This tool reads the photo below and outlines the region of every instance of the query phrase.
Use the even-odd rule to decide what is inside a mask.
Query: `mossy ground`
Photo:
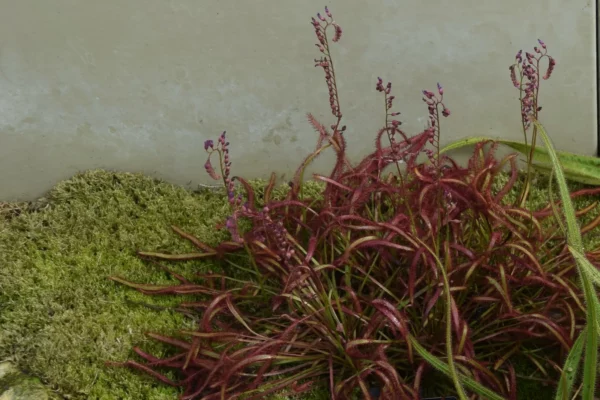
[[[227,215],[228,207],[221,193],[193,192],[140,175],[102,171],[89,171],[57,185],[44,200],[30,204],[5,205],[0,223],[0,352],[0,360],[11,359],[22,369],[40,378],[59,395],[71,399],[140,399],[155,400],[176,398],[177,390],[163,385],[146,376],[124,368],[106,367],[104,361],[123,361],[133,357],[132,346],[139,346],[159,356],[166,351],[164,347],[144,336],[144,332],[151,331],[168,334],[182,328],[192,328],[192,322],[176,312],[167,310],[159,311],[131,304],[137,302],[171,307],[183,298],[146,296],[107,279],[110,275],[119,275],[136,282],[157,283],[175,283],[166,273],[140,260],[134,252],[139,249],[174,252],[191,251],[191,245],[174,234],[169,226],[176,225],[207,243],[214,244],[225,238],[225,234],[214,227]],[[219,267],[208,261],[177,264],[177,270],[185,275]],[[533,194],[534,201],[547,201],[547,193],[542,184]],[[540,388],[523,388],[531,400],[539,398]],[[324,392],[314,392],[311,398],[328,398]]]

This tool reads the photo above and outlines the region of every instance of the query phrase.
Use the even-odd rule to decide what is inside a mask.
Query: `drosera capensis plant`
[[[328,126],[309,114],[308,119],[318,136],[315,150],[302,161],[284,198],[274,198],[275,176],[259,194],[245,178],[232,175],[230,144],[224,131],[216,141],[206,140],[206,172],[214,179],[223,179],[232,213],[222,225],[230,234],[230,239],[212,247],[174,226],[176,233],[193,244],[199,251],[185,254],[138,252],[144,259],[170,261],[214,258],[223,261],[224,273],[203,273],[189,279],[163,265],[180,283],[176,285],[138,284],[116,276],[111,279],[147,294],[197,294],[198,301],[181,303],[180,307],[198,314],[198,328],[171,335],[152,333],[147,335],[174,348],[172,356],[160,358],[135,347],[139,359],[110,364],[137,368],[167,384],[184,388],[182,399],[259,399],[273,393],[301,394],[316,386],[326,386],[333,399],[372,398],[375,389],[381,399],[419,399],[424,391],[461,398],[519,399],[518,382],[529,381],[561,386],[559,392],[568,395],[574,390],[591,396],[595,388],[593,348],[597,325],[590,314],[595,308],[590,283],[597,283],[600,249],[586,251],[572,229],[581,235],[592,231],[600,222],[596,219],[579,229],[576,219],[590,213],[593,207],[576,210],[567,207],[567,199],[600,194],[600,189],[588,188],[565,195],[564,176],[555,167],[569,234],[548,227],[550,220],[562,221],[555,201],[540,209],[528,209],[523,195],[507,202],[519,182],[515,154],[496,159],[497,141],[478,141],[466,166],[461,166],[440,150],[441,120],[449,115],[443,86],[422,92],[430,120],[426,130],[410,137],[403,130],[393,106],[392,84],[378,78],[375,88],[385,99],[385,119],[375,137],[375,150],[355,164],[347,156],[343,119],[330,42],[342,40],[342,30],[327,8],[311,20],[322,56],[314,62],[324,72],[332,121]],[[316,197],[303,192],[306,166],[330,148],[337,159],[329,175],[312,175],[324,188]],[[547,135],[537,120],[538,104],[525,94],[521,109],[528,119],[524,129],[534,129],[548,145]],[[586,349],[582,384],[574,381],[571,370]],[[179,381],[168,378],[161,371],[171,369],[179,373]],[[525,375],[514,366],[526,362],[533,372]],[[556,154],[550,145],[547,153],[556,167]],[[520,193],[529,190],[526,182]]]

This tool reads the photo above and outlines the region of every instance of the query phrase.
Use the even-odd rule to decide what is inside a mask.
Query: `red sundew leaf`
[[[190,331],[184,330],[179,333],[183,334],[204,339],[217,339],[220,341],[225,342],[242,338],[243,336],[242,334],[235,332],[220,331],[218,332],[212,332]]]
[[[251,244],[261,249],[267,255],[273,259],[277,260],[280,258],[279,257],[276,252],[275,252],[270,248],[269,248],[267,244],[259,240],[254,240]]]
[[[417,266],[425,251],[425,249],[421,247],[415,253],[412,259],[411,264],[409,268],[409,279],[408,283],[409,297],[411,304],[414,304],[414,297],[416,282]]]
[[[506,361],[506,360],[519,350],[521,346],[519,342],[499,358],[494,364],[493,368],[494,370],[498,370]]]
[[[415,248],[416,249],[420,247],[418,243],[413,239],[409,236],[409,234],[396,225],[388,223],[380,223],[379,225],[389,230],[394,232],[409,242],[412,246],[413,252]]]
[[[398,376],[397,371],[390,363],[383,361],[374,361],[374,364],[381,368],[384,372],[385,376],[386,376],[389,383],[391,383],[391,387],[389,386],[391,393],[406,396],[406,392],[403,386],[400,381],[400,377]]]
[[[208,379],[202,379],[205,372],[203,371],[198,371],[197,373],[190,375],[186,390],[180,398],[180,400],[191,400],[196,399],[204,392],[206,387],[208,383]],[[206,400],[206,396],[202,399]],[[192,380],[194,384],[191,383]]]
[[[290,184],[291,188],[286,197],[289,200],[294,200],[298,199],[299,192],[302,182],[302,178],[305,170],[308,165],[314,161],[317,157],[321,155],[323,151],[329,147],[329,145],[319,145],[315,151],[306,156],[298,168],[297,168],[293,178]]]
[[[587,206],[581,209],[577,210],[576,211],[575,213],[576,217],[581,217],[590,212],[595,208],[597,207],[598,203],[598,201],[594,201],[594,202]]]
[[[519,328],[502,328],[502,330],[497,332],[492,333],[483,337],[477,339],[473,341],[474,344],[488,341],[499,336],[503,335],[507,335],[512,332],[515,336],[526,338],[547,338],[547,334],[543,333],[538,333],[533,331],[529,329]],[[513,340],[511,337],[511,341]],[[506,338],[503,339],[506,340]]]
[[[501,296],[504,301],[504,302],[508,309],[508,312],[512,312],[513,308],[509,293],[505,291],[501,284],[496,280],[490,277],[486,277],[486,278],[490,284],[491,283],[496,290]]]
[[[358,383],[363,395],[365,400],[373,400],[373,399],[365,382],[363,378],[359,375],[356,379],[357,379]]]
[[[232,295],[227,292],[221,294],[214,298],[210,304],[206,309],[201,322],[202,329],[206,332],[211,332],[212,330],[210,323],[211,319],[222,309],[226,308],[226,306],[221,304],[223,302]]]
[[[379,341],[368,339],[356,339],[354,340],[350,340],[345,346],[345,350],[348,355],[353,358],[360,359],[371,359],[373,355],[371,354],[368,355],[362,352],[357,348],[360,346],[375,344]]]
[[[273,191],[276,181],[276,174],[277,173],[273,172],[270,177],[269,181],[264,190],[264,203],[267,204],[271,202],[272,191]]]
[[[581,229],[581,233],[583,234],[587,233],[596,228],[599,226],[600,226],[600,215],[598,215],[595,219],[583,227]]]
[[[465,321],[462,324],[462,330],[459,329],[460,332],[456,335],[460,337],[457,354],[461,354],[466,351],[465,350],[465,346],[468,346],[467,353],[471,348],[472,350],[472,344],[469,340],[468,342],[469,329]]]
[[[517,400],[517,390],[516,375],[514,367],[511,365],[508,366],[509,372],[509,377],[507,380],[507,387],[509,395],[509,400]]]
[[[500,191],[496,195],[494,198],[494,201],[499,204],[500,204],[507,193],[513,188],[516,181],[518,177],[518,170],[515,157],[511,157],[509,160],[510,164],[510,178]]]
[[[328,360],[329,380],[329,390],[331,394],[332,398],[332,400],[335,400],[335,392],[336,394],[334,383],[334,376],[333,359],[331,355],[330,355]]]
[[[186,354],[182,353],[175,356],[149,363],[148,365],[153,367],[156,366],[171,368],[181,369],[184,363],[185,358]]]
[[[528,275],[521,279],[522,284],[527,285],[531,285],[535,283],[537,283],[549,288],[556,290],[558,290],[562,289],[561,285],[553,283],[547,278],[542,277],[534,275]]]
[[[244,188],[245,192],[246,192],[248,208],[252,211],[256,211],[255,199],[255,195],[254,190],[247,180],[239,176],[234,176],[233,175],[232,180],[236,180],[240,182]]]
[[[313,127],[318,134],[319,132],[319,137],[317,143],[317,149],[320,148],[324,140],[329,137],[329,133],[325,127],[325,126],[320,123],[311,113],[307,113],[307,118],[309,122]]]
[[[357,187],[357,188],[353,190],[353,193],[351,198],[350,199],[350,205],[352,206],[356,206],[359,201],[359,200],[363,194],[363,190],[361,187]],[[353,209],[350,209],[350,212],[353,212]],[[366,196],[363,197],[366,198]]]
[[[459,244],[455,243],[451,243],[450,246],[452,248],[460,252],[464,255],[470,260],[474,260],[475,257],[473,252],[465,247]]]
[[[372,369],[372,373],[377,375],[382,383],[378,385],[382,393],[385,389],[389,389],[392,385],[392,383],[385,372],[378,369]],[[380,393],[380,398],[386,399],[385,395],[383,396],[382,397]],[[400,392],[396,391],[396,395],[400,395]]]
[[[423,315],[423,320],[426,322],[428,320],[429,314],[431,310],[434,306],[439,298],[442,292],[442,288],[440,286],[436,291],[432,297],[428,302]]]
[[[532,270],[538,273],[543,277],[546,276],[545,272],[538,259],[532,254],[530,250],[526,249],[524,246],[514,243],[509,243],[505,245],[505,246],[519,251],[527,257],[531,263],[535,268],[533,268],[528,264],[525,265]]]
[[[478,303],[498,303],[502,301],[500,298],[488,296],[475,296],[471,298],[472,301]]]
[[[339,226],[342,228],[345,230],[350,231],[367,231],[371,232],[380,230],[382,230],[377,227],[372,225],[352,225],[344,224]],[[384,240],[389,241],[389,239],[385,238],[381,240]]]
[[[524,353],[524,354],[536,367],[545,377],[548,377],[548,373],[544,367],[542,365],[532,354],[528,353]]]
[[[131,282],[123,278],[116,276],[111,276],[107,279],[109,279],[127,286],[140,290],[152,291],[155,292],[163,290],[170,290],[174,285],[163,285],[143,284],[139,284]]]
[[[192,339],[192,343],[191,346],[189,350],[183,366],[181,369],[186,370],[189,364],[189,363],[192,359],[197,357],[199,349],[200,349],[201,341],[199,338],[195,337]]]
[[[259,337],[261,337],[262,336],[258,334],[252,330],[236,308],[231,300],[231,296],[226,296],[225,299],[226,305],[230,312],[240,324],[241,324],[250,332],[255,335]]]
[[[300,394],[306,392],[312,388],[314,384],[314,381],[309,381],[304,383],[300,385],[297,384],[297,380],[296,382],[295,380],[291,387],[295,395],[296,394]]]
[[[170,226],[174,232],[181,237],[189,241],[195,246],[208,253],[212,253],[216,254],[216,250],[200,241],[200,240],[192,235],[185,232],[181,229],[178,227],[174,225]]]
[[[507,214],[515,214],[522,217],[526,222],[533,224],[537,233],[537,238],[541,240],[543,237],[543,229],[538,219],[532,216],[530,211],[511,207],[505,207],[503,211]]]
[[[403,316],[391,303],[385,300],[381,299],[376,299],[371,301],[371,303],[379,312],[383,314],[392,325],[401,333],[405,339],[409,333]]]
[[[202,286],[193,284],[180,284],[178,285],[173,285],[168,287],[158,286],[156,288],[152,288],[152,285],[136,285],[136,289],[142,293],[147,294],[153,295],[164,294],[212,294],[215,292]]]
[[[177,280],[183,284],[193,284],[183,276],[177,273],[163,265],[154,260],[149,260],[151,263],[157,266],[161,269],[177,279]]]
[[[204,376],[205,371],[201,371],[203,379],[197,379],[194,381],[194,375],[191,375],[185,380],[187,384],[195,383],[195,387],[191,388],[192,393],[183,395],[182,400],[190,400],[195,399],[195,397],[203,392],[210,383],[212,388],[217,388],[221,382],[215,382],[214,376],[221,373],[225,369],[228,361],[227,353],[231,347],[231,345],[224,350],[216,363],[209,371],[208,375]],[[199,363],[195,360],[194,365],[199,365]],[[203,399],[211,398],[211,396],[203,397]],[[214,393],[213,396],[215,396],[221,393]]]
[[[419,364],[419,365],[416,371],[415,376],[413,383],[413,387],[414,391],[419,392],[420,392],[421,383],[423,375],[428,364],[424,361]],[[455,359],[459,358],[455,355]]]
[[[311,236],[309,240],[307,251],[304,262],[307,264],[310,264],[310,262],[315,252],[318,240],[316,236]]]
[[[569,337],[560,326],[559,326],[553,321],[549,319],[545,316],[540,314],[528,314],[524,315],[516,316],[516,319],[526,322],[534,323],[540,325],[544,327],[559,341],[566,351],[569,351],[572,345],[572,342]]]
[[[145,335],[151,338],[164,343],[177,347],[186,351],[190,349],[190,344],[181,340],[174,338],[158,334],[151,332],[146,332]]]
[[[348,192],[352,192],[355,190],[354,189],[332,179],[318,174],[313,174],[313,177],[317,180],[319,180],[327,183],[328,184],[335,186],[338,188]]]
[[[585,196],[591,196],[596,195],[600,193],[600,187],[596,187],[598,188],[584,189],[570,193],[571,200],[578,197]],[[540,210],[532,213],[533,217],[540,218],[545,217],[553,215],[552,205],[550,204]],[[559,200],[555,202],[557,207],[561,205],[562,201]]]
[[[346,248],[344,254],[340,257],[339,262],[345,262],[348,258],[353,250],[360,248],[367,247],[386,247],[399,250],[406,251],[412,251],[413,249],[409,247],[381,239],[376,236],[365,236],[356,240]]]
[[[150,363],[154,363],[162,361],[162,360],[150,354],[145,352],[138,347],[133,347],[133,351],[148,362]]]
[[[360,302],[357,295],[353,289],[346,286],[342,286],[341,289],[346,291],[349,295],[351,297],[353,306],[356,313],[361,314],[363,313],[362,306],[361,308]]]
[[[141,257],[147,257],[160,259],[172,261],[187,261],[201,259],[215,256],[215,253],[196,253],[174,254],[167,254],[163,253],[149,252],[139,251],[137,254]]]
[[[238,370],[240,370],[249,365],[262,362],[274,360],[278,358],[278,356],[274,354],[260,354],[248,357],[247,357],[239,361],[232,366],[227,372],[223,380],[226,384],[233,375],[237,374]]]
[[[474,371],[479,373],[485,377],[485,381],[487,382],[497,389],[502,390],[503,386],[501,382],[491,371],[478,361],[472,358],[467,357],[460,355],[456,355],[454,359],[468,365],[475,370]]]
[[[576,327],[576,318],[573,309],[568,303],[565,299],[561,299],[561,304],[562,302],[564,306],[567,311],[567,314],[569,319],[569,323],[570,329],[569,336],[570,340],[574,342],[576,338],[575,339]]]
[[[454,328],[457,335],[460,335],[460,323],[461,321],[458,309],[455,302],[454,298],[450,295],[451,303],[451,310],[452,324]]]
[[[420,172],[418,168],[414,168],[413,172],[417,179],[418,179],[423,182],[428,183],[430,184],[435,182],[433,178],[429,176],[423,175],[421,171]],[[426,187],[429,188],[429,186]]]
[[[308,205],[300,201],[296,200],[286,200],[275,203],[269,205],[269,209],[272,211],[282,208],[293,207],[291,206],[296,206],[301,209],[309,212],[315,216],[319,216],[319,213],[313,209]]]
[[[474,261],[470,266],[466,274],[465,273],[464,283],[467,283],[472,275],[475,271],[477,268],[481,266],[482,258],[479,259]]]
[[[167,385],[174,387],[178,387],[180,385],[175,382],[171,380],[163,375],[153,370],[147,366],[131,360],[124,363],[107,363],[107,365],[114,366],[121,366],[134,368],[140,370],[144,372]]]
[[[228,241],[224,241],[219,244],[216,249],[219,254],[232,252],[238,250],[240,250],[244,248],[244,244],[239,242]]]
[[[487,247],[487,252],[488,252],[492,251],[497,243],[497,242],[501,241],[502,237],[502,233],[497,231],[494,231],[490,236],[490,240]]]

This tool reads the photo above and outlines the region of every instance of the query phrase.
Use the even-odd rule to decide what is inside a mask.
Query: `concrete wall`
[[[328,100],[321,70],[313,68],[312,60],[319,55],[309,18],[324,8],[323,0],[0,0],[0,200],[32,199],[78,171],[95,168],[143,172],[180,184],[211,183],[202,169],[206,157],[201,143],[227,129],[230,138],[234,172],[250,177],[268,176],[272,170],[287,178],[299,162],[314,146],[315,135],[305,120],[305,112],[313,112],[329,125]],[[408,132],[415,133],[425,126],[427,111],[421,100],[421,90],[442,82],[452,117],[444,120],[444,142],[469,135],[489,135],[520,139],[517,92],[510,83],[508,68],[519,48],[530,49],[542,38],[558,62],[553,78],[542,86],[543,119],[559,148],[590,155],[596,153],[595,6],[593,0],[331,0],[328,5],[344,31],[343,39],[334,49],[342,105],[352,157],[371,151],[375,131],[382,126],[381,97],[374,89],[376,76],[393,81],[396,103]],[[328,160],[322,160],[321,168],[330,165]]]

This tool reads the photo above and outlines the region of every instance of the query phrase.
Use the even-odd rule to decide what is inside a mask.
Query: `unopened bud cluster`
[[[538,93],[540,81],[541,68],[540,62],[544,58],[548,58],[548,66],[545,73],[541,78],[545,80],[549,79],[553,72],[556,64],[555,59],[547,54],[547,50],[546,45],[543,41],[538,39],[539,46],[534,46],[534,53],[525,52],[524,58],[522,49],[516,54],[515,63],[509,67],[511,80],[514,86],[521,91],[521,112],[523,124],[526,130],[530,126],[532,117],[537,119],[539,111],[543,108],[538,103]]]
[[[273,234],[278,249],[279,249],[278,253],[285,260],[286,264],[296,252],[291,246],[287,238],[288,232],[281,221],[276,222],[269,216],[271,210],[266,205],[259,213],[260,219],[264,224],[267,232]]]
[[[318,41],[316,45],[320,52],[325,55],[319,59],[315,59],[315,66],[323,68],[325,74],[325,78],[329,93],[330,107],[333,115],[339,119],[342,115],[340,109],[338,95],[332,64],[326,32],[328,27],[332,26],[334,30],[334,36],[332,40],[336,42],[340,40],[342,35],[342,29],[333,19],[332,14],[326,6],[324,16],[318,13],[316,18],[313,17],[311,22],[314,28]]]
[[[236,199],[234,195],[234,183],[230,176],[231,172],[231,162],[229,152],[229,142],[226,141],[226,131],[223,131],[219,137],[217,143],[217,147],[215,148],[213,140],[206,140],[204,143],[204,148],[210,154],[204,166],[206,171],[210,177],[216,180],[221,179],[221,175],[217,174],[211,162],[211,156],[214,151],[218,152],[220,157],[221,162],[220,166],[223,174],[223,178],[227,192],[230,204],[237,204],[241,202],[241,199]]]

